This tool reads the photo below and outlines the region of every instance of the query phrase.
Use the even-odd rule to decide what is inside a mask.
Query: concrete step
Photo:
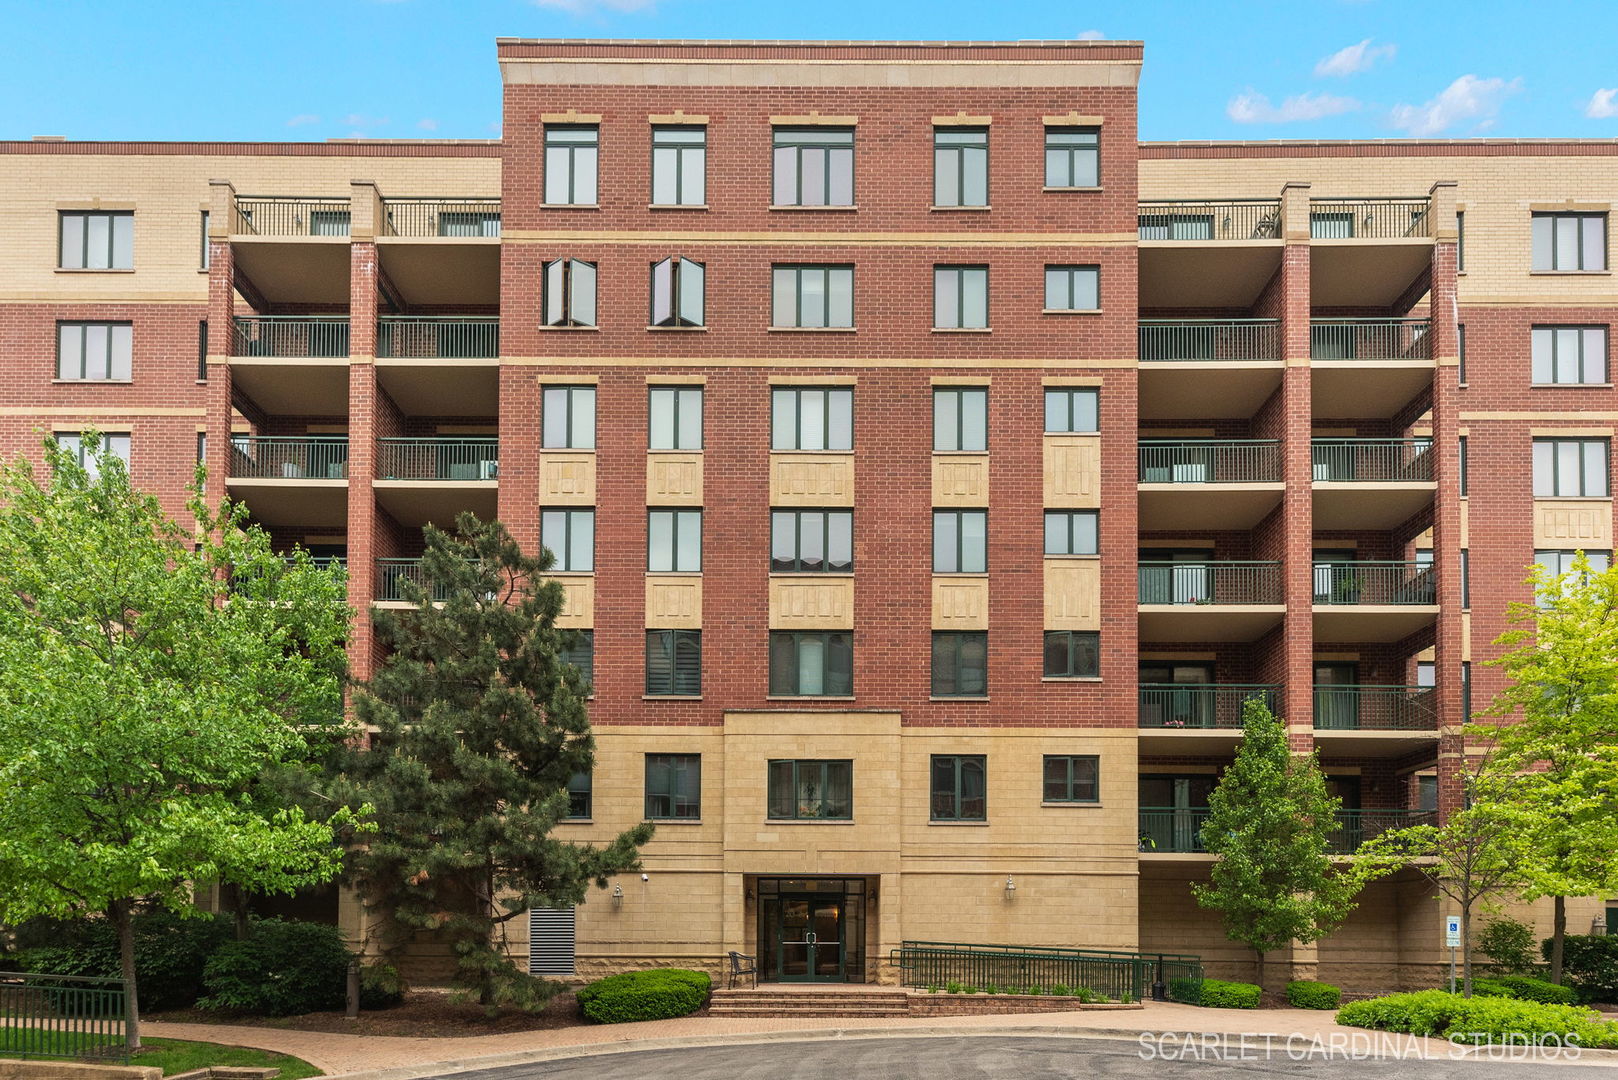
[[[714,991],[709,1007],[710,1015],[745,1017],[904,1017],[910,1014],[909,995],[902,991],[880,990],[844,990],[815,988],[795,991],[738,989]]]

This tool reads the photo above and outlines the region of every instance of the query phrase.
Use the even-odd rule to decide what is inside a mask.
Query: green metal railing
[[[346,479],[349,446],[347,435],[319,435],[315,436],[232,436],[227,476],[234,478],[278,479]]]
[[[1318,361],[1349,360],[1431,360],[1430,319],[1335,318],[1313,318],[1311,322],[1311,359]]]
[[[1230,440],[1196,439],[1192,440],[1141,440],[1138,445],[1138,480],[1143,483],[1193,484],[1279,482],[1282,478],[1280,444],[1278,440]]]
[[[1281,355],[1279,321],[1274,319],[1140,319],[1138,323],[1138,357],[1142,362],[1243,361],[1277,361]]]
[[[349,197],[293,196],[238,196],[235,201],[234,233],[264,236],[350,236],[351,205]]]
[[[1279,714],[1280,686],[1273,684],[1139,684],[1139,724],[1140,728],[1241,729],[1245,704],[1253,699],[1263,702],[1272,713]]]
[[[1313,726],[1320,730],[1380,730],[1437,731],[1437,720],[1433,687],[1385,685],[1338,685],[1316,684],[1313,689]]]
[[[1171,562],[1143,561],[1138,564],[1138,603],[1152,605],[1190,605],[1283,604],[1281,565],[1278,561],[1240,561],[1222,560],[1205,562]]]
[[[386,480],[451,480],[462,481],[495,480],[498,475],[498,440],[490,437],[426,437],[377,439],[377,477]]]
[[[382,558],[376,560],[377,570],[376,599],[380,601],[406,601],[410,599],[401,586],[402,582],[409,581],[427,593],[435,601],[447,600],[447,586],[438,585],[427,578],[421,558]]]
[[[953,983],[982,990],[988,987],[1012,991],[1086,988],[1114,1001],[1140,1001],[1154,994],[1154,985],[1177,1000],[1199,1000],[1203,973],[1200,956],[1078,949],[1039,945],[981,945],[907,940],[890,952],[890,961],[899,969],[903,986],[943,988]]]
[[[1392,482],[1428,482],[1434,478],[1430,439],[1321,438],[1314,438],[1311,445],[1314,481]]]
[[[348,316],[323,315],[293,315],[289,316],[251,316],[234,318],[232,356],[241,357],[340,358],[349,355],[350,327]]]
[[[1150,853],[1205,853],[1206,849],[1202,843],[1201,830],[1209,815],[1207,807],[1144,807],[1139,808],[1139,850]]]
[[[378,319],[376,355],[380,358],[493,358],[499,355],[499,316],[383,316]]]
[[[1350,606],[1359,605],[1436,605],[1436,585],[1431,564],[1402,561],[1367,561],[1316,561],[1313,565],[1313,603],[1317,605]]]
[[[124,980],[43,974],[4,973],[0,977],[0,1057],[124,1063],[130,1059],[126,1026],[127,996]]]
[[[1364,198],[1315,198],[1310,200],[1311,236],[1316,239],[1348,239],[1423,238],[1432,236],[1430,204],[1426,197],[1368,197]]]
[[[1335,854],[1353,854],[1367,841],[1390,830],[1417,825],[1437,825],[1437,811],[1398,809],[1359,809],[1337,811],[1338,827],[1328,836],[1328,849]]]
[[[1138,205],[1138,231],[1140,240],[1216,241],[1256,239],[1280,239],[1282,235],[1282,210],[1279,198],[1255,199],[1211,199],[1141,200]]]
[[[501,200],[497,197],[470,197],[450,198],[430,196],[426,197],[387,197],[383,200],[385,211],[382,235],[406,237],[499,237],[501,221]]]

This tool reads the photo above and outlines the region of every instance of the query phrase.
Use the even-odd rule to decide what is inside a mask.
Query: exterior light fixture
[[[1017,887],[1012,876],[1008,874],[1004,887],[1006,900],[1010,901],[1014,899],[1015,892]]]
[[[615,884],[611,895],[612,904],[615,909],[622,906],[624,895],[621,885]]]

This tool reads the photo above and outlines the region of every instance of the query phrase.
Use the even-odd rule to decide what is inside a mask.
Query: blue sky
[[[0,92],[10,103],[0,138],[58,134],[77,139],[318,140],[343,136],[489,138],[498,134],[499,98],[495,36],[837,39],[998,39],[1104,37],[1146,41],[1140,131],[1143,139],[1618,136],[1618,6],[1610,0],[1552,0],[1532,6],[1498,0],[1396,2],[1392,0],[1149,0],[983,3],[948,0],[818,0],[808,3],[719,0],[224,0],[0,0],[5,35]]]

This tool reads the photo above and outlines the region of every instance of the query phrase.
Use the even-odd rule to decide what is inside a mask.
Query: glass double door
[[[776,938],[778,979],[789,982],[840,982],[844,980],[844,899],[839,897],[785,895],[780,898],[778,928]]]

